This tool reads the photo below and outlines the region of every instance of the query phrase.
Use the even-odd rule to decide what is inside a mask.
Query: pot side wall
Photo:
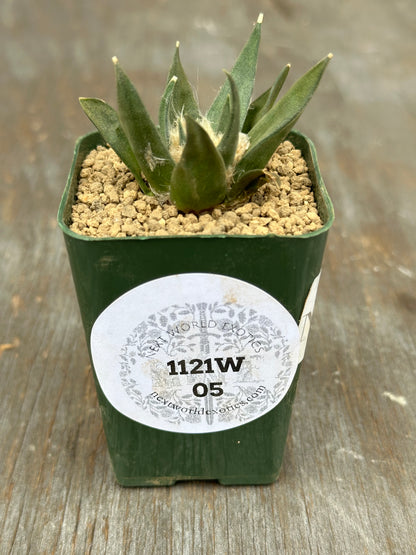
[[[227,236],[135,237],[99,239],[77,235],[69,230],[72,205],[74,200],[82,161],[88,152],[103,142],[98,133],[87,134],[78,141],[70,174],[59,210],[58,221],[64,234],[88,346],[93,324],[102,311],[124,293],[139,285],[163,276],[187,273],[210,273],[234,277],[254,285],[270,294],[282,304],[298,323],[311,285],[320,271],[327,235],[334,218],[333,209],[318,168],[315,150],[309,139],[293,131],[288,138],[301,150],[308,164],[320,215],[324,222],[324,228],[307,235],[294,237],[269,236]],[[123,485],[165,485],[186,479],[216,479],[225,484],[247,484],[270,483],[276,479],[280,468],[299,371],[299,366],[296,377],[284,399],[273,409],[258,419],[233,429],[214,433],[190,434],[167,432],[142,425],[120,414],[106,399],[96,378],[97,392],[109,449],[117,479]]]

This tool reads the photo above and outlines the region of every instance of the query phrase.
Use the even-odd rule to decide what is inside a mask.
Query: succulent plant
[[[290,69],[290,63],[284,67],[271,87],[251,103],[254,84],[263,15],[261,13],[230,74],[226,71],[226,80],[206,114],[202,115],[181,62],[177,43],[165,90],[160,103],[158,126],[153,123],[136,89],[119,64],[117,58],[113,58],[116,76],[118,112],[102,100],[95,98],[79,98],[82,108],[107,143],[111,146],[135,177],[144,193],[155,195],[163,200],[168,199],[184,212],[206,210],[226,201],[233,201],[248,187],[253,185],[263,173],[264,168],[278,146],[285,138],[302,113],[317,87],[332,54],[328,54],[297,81],[280,100],[276,101]]]

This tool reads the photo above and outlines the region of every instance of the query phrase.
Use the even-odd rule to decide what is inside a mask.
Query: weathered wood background
[[[343,3],[326,0],[239,0],[200,2],[153,0],[84,1],[40,0],[4,0],[0,5],[1,305],[1,458],[0,554],[49,553],[298,554],[416,553],[415,422],[416,257],[415,253],[416,15],[414,0],[351,0]],[[298,391],[283,468],[279,482],[267,487],[222,487],[215,483],[181,483],[171,488],[124,489],[116,485],[109,462],[64,243],[54,220],[77,136],[92,128],[78,106],[77,96],[90,95],[115,100],[111,55],[117,54],[155,115],[176,39],[181,39],[183,62],[205,108],[242,45],[260,11],[266,12],[256,92],[264,90],[284,63],[292,62],[292,79],[331,50],[335,56],[317,94],[298,125],[317,144],[323,174],[335,204],[337,221],[330,235],[312,331]]]

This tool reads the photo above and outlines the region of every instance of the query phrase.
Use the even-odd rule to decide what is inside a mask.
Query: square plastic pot
[[[315,149],[310,140],[298,132],[292,132],[288,138],[301,150],[307,162],[320,215],[324,224],[320,230],[301,236],[210,236],[95,238],[75,234],[70,229],[72,207],[76,194],[81,164],[86,155],[99,144],[105,144],[98,133],[92,133],[80,138],[76,145],[72,166],[59,208],[58,223],[64,235],[88,346],[91,354],[91,331],[96,320],[115,300],[138,286],[166,276],[191,273],[220,275],[241,280],[258,288],[278,301],[292,316],[298,324],[310,289],[320,272],[327,235],[334,219],[333,207],[320,174]],[[273,408],[261,416],[247,423],[220,431],[200,433],[184,433],[169,431],[146,425],[126,416],[114,407],[104,393],[94,368],[95,381],[109,451],[118,483],[125,486],[171,485],[177,481],[194,479],[217,480],[223,484],[264,484],[276,481],[281,467],[300,365],[283,399]],[[140,305],[136,308],[140,316]]]

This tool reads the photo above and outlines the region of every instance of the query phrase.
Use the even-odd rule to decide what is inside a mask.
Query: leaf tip
[[[331,51],[330,53],[328,53],[327,57],[330,61],[333,57],[333,53]]]
[[[179,49],[180,45],[180,41],[176,41],[176,49]]]
[[[263,12],[262,14],[261,12],[258,17],[257,22],[258,24],[262,24],[264,16]]]
[[[112,59],[112,61],[114,65],[118,64],[119,61],[117,57],[115,56],[113,56]]]
[[[79,97],[79,101],[81,105],[82,106],[86,106],[92,101],[100,101],[98,102],[104,103],[104,101],[100,99],[96,98],[86,97]]]

